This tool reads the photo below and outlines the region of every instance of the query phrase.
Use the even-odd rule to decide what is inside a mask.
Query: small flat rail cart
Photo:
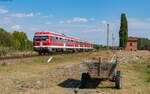
[[[82,70],[81,83],[81,87],[87,87],[87,83],[91,80],[93,79],[97,79],[101,81],[104,80],[109,80],[116,83],[115,84],[115,85],[117,89],[121,89],[121,73],[118,69],[117,71],[118,61],[117,57],[115,60],[112,60],[108,58],[104,58],[98,57],[100,58],[93,58],[87,61],[82,63]]]

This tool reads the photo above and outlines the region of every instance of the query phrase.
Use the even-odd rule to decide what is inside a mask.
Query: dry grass
[[[16,50],[12,51],[7,51],[6,53],[2,53],[1,51],[0,57],[6,57],[19,56],[25,56],[34,55],[38,55],[38,53],[34,51],[19,51]]]
[[[49,57],[45,56],[29,58],[27,59],[18,60],[14,61],[17,63],[10,64],[10,62],[0,66],[0,94],[74,94],[73,92],[75,87],[76,87],[80,84],[81,72],[81,62],[86,59],[90,57],[100,57],[98,56],[105,57],[112,57],[115,52],[107,51],[101,51],[97,52],[93,52],[83,53],[58,55],[54,57],[50,63],[46,63]],[[150,68],[149,70],[150,62],[150,56],[136,56],[136,60],[135,58],[130,56],[131,57],[126,57],[126,63],[122,63],[120,64],[118,69],[121,70],[122,75],[123,87],[121,90],[116,90],[114,87],[114,82],[104,81],[97,86],[99,87],[93,88],[83,89],[78,93],[83,94],[150,94]],[[125,53],[127,52],[122,52]]]

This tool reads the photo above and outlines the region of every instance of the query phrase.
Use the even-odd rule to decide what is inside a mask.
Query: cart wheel
[[[113,82],[117,81],[116,80],[115,81],[116,77],[112,77],[111,81]]]
[[[82,73],[81,82],[81,87],[84,87],[82,88],[86,87],[87,81],[87,73]]]
[[[88,72],[86,77],[87,77],[86,81],[87,79],[87,82],[91,81],[91,79],[89,74]]]
[[[116,87],[117,89],[121,89],[121,72],[119,71],[117,71],[116,78],[116,83],[115,81]]]

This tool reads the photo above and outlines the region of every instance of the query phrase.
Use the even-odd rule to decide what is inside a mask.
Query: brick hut
[[[128,37],[128,41],[125,49],[127,51],[137,51],[138,49],[137,45],[138,43],[138,38],[134,37]]]

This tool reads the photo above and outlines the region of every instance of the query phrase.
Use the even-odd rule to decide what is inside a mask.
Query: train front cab
[[[52,40],[50,36],[35,36],[33,40],[35,41],[33,43],[34,47],[34,51],[40,52],[38,53],[40,54],[45,53],[49,53],[52,49],[48,46],[51,45],[51,40]]]

